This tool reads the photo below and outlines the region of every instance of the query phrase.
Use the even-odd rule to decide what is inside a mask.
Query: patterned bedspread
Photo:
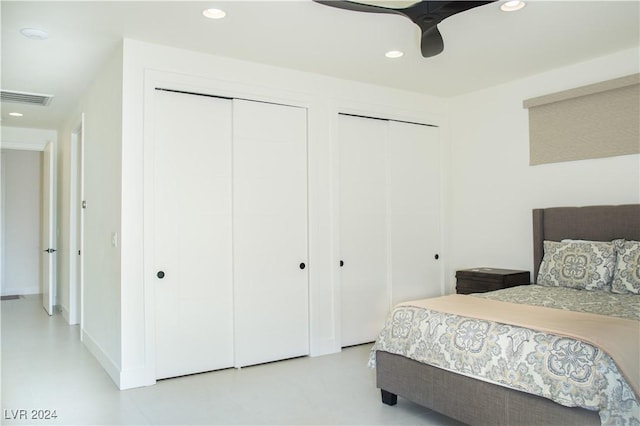
[[[584,342],[516,326],[481,320],[405,305],[394,308],[371,352],[370,366],[375,367],[375,351],[380,350],[399,355],[478,379],[549,398],[565,406],[576,406],[598,411],[603,425],[640,425],[640,402],[620,373],[612,359],[598,348]],[[515,303],[523,303],[576,311],[618,316],[625,318],[640,320],[640,296],[530,285],[470,296],[488,298]]]
[[[633,319],[640,321],[640,299],[637,295],[619,294],[606,291],[589,291],[563,287],[555,287],[536,285],[524,285],[492,292],[474,294],[473,296],[508,302],[563,309],[572,311],[583,312]]]

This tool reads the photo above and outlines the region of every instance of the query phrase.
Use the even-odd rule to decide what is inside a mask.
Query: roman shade
[[[640,153],[640,73],[530,99],[523,101],[523,107],[529,109],[530,165],[598,158]]]

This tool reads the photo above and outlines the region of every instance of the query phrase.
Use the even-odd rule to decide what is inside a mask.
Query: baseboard
[[[8,295],[22,295],[20,296],[29,295],[36,295],[40,293],[39,287],[8,287],[2,289],[1,295],[5,296]]]
[[[121,371],[115,362],[105,353],[97,342],[84,330],[82,332],[82,341],[89,351],[97,360],[120,390],[135,388],[153,385],[156,384],[155,375],[148,372],[147,369],[141,368],[133,370]]]
[[[82,341],[89,351],[97,360],[120,390],[120,368],[104,351],[91,335],[84,330],[82,330]]]

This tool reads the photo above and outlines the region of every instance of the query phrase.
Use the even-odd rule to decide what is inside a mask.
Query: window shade
[[[530,165],[598,158],[640,153],[640,73],[616,79],[526,100],[522,106],[529,109]]]

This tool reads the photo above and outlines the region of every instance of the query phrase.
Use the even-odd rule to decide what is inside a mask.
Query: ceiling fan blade
[[[444,42],[436,24],[430,28],[423,31],[421,39],[421,50],[422,56],[426,58],[438,55],[444,50]]]
[[[495,1],[496,0],[487,0],[483,1],[422,1],[402,10],[401,12],[419,26],[422,32],[421,43],[421,53],[424,58],[430,57],[440,54],[444,49],[444,41],[437,25],[445,19],[451,16]]]
[[[439,22],[453,15],[484,5],[497,1],[495,0],[467,1],[454,0],[444,1],[438,0],[434,1],[428,0],[423,0],[403,9],[402,12],[420,26],[419,20],[428,18],[428,21],[435,21]]]
[[[313,0],[314,2],[325,5],[341,9],[349,10],[353,11],[373,13],[396,14],[407,16],[400,12],[404,9],[396,9],[373,5],[361,3],[345,0]]]

